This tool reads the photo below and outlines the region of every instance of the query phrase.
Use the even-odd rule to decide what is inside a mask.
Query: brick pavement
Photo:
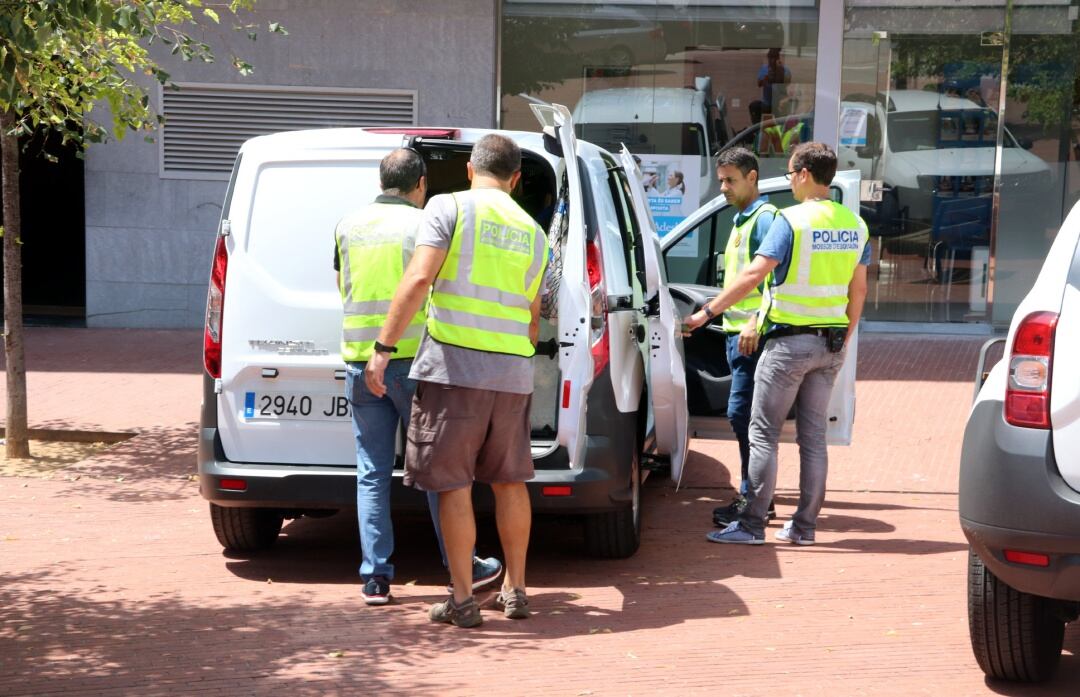
[[[488,612],[482,629],[466,632],[427,623],[426,607],[443,593],[430,525],[422,519],[399,520],[397,605],[366,609],[358,599],[357,542],[352,516],[293,521],[272,552],[247,558],[222,555],[190,474],[194,466],[194,429],[199,399],[198,332],[31,329],[29,347],[31,426],[135,431],[141,434],[50,479],[0,476],[0,695],[255,694],[528,694],[587,695],[724,693],[734,695],[1066,695],[1080,685],[1080,630],[1069,627],[1061,669],[1053,683],[1037,688],[986,684],[967,647],[965,585],[966,547],[956,521],[956,466],[978,340],[941,337],[863,337],[855,445],[832,450],[831,488],[816,547],[730,548],[703,542],[710,508],[729,498],[734,445],[695,441],[683,490],[655,477],[645,485],[645,543],[631,560],[599,561],[584,558],[580,529],[568,521],[541,519],[535,524],[529,571],[534,618],[517,623]],[[778,505],[783,517],[795,504],[796,458],[785,445]],[[490,524],[483,525],[481,552],[497,550]]]

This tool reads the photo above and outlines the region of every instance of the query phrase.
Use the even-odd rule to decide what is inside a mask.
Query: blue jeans
[[[731,377],[731,383],[727,409],[727,415],[738,442],[741,462],[741,475],[740,494],[746,495],[749,485],[749,463],[750,457],[749,428],[754,387],[755,372],[761,352],[761,345],[754,354],[747,356],[740,353],[738,347],[739,334],[728,334],[726,344],[726,351]]]
[[[845,352],[829,353],[824,337],[803,334],[770,339],[761,355],[757,371],[750,429],[751,455],[748,503],[740,518],[740,525],[756,536],[764,536],[767,508],[774,495],[777,476],[777,449],[782,428],[792,405],[796,405],[796,435],[800,457],[800,501],[792,520],[797,532],[812,539],[815,533],[817,518],[825,498],[828,463],[827,443],[828,407],[833,385],[843,363]]]
[[[376,398],[367,388],[363,377],[364,363],[347,363],[345,392],[351,406],[357,457],[357,510],[362,552],[362,561],[359,572],[364,582],[375,576],[382,576],[389,580],[394,578],[394,566],[388,561],[394,549],[394,538],[390,509],[390,495],[399,423],[407,426],[416,382],[408,377],[412,359],[398,359],[389,361],[385,374],[386,396]],[[429,494],[428,501],[441,551],[443,547],[438,519],[438,496]]]

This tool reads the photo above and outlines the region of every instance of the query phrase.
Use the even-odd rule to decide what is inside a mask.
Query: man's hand
[[[738,344],[739,351],[742,355],[749,356],[753,354],[757,351],[760,339],[759,335],[756,328],[756,323],[750,323],[739,333]]]
[[[683,319],[683,327],[682,332],[683,336],[690,336],[690,333],[706,323],[709,319],[703,311],[698,311]]]
[[[367,363],[364,370],[364,377],[365,383],[369,391],[376,397],[383,397],[387,391],[384,380],[385,370],[390,359],[388,354],[380,352],[375,352],[372,357]]]

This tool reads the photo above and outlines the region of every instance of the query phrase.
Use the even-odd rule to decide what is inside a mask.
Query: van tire
[[[210,511],[214,532],[219,542],[227,551],[240,552],[251,552],[266,549],[273,545],[279,535],[283,522],[283,517],[280,512],[274,509],[225,507],[210,503]]]
[[[631,470],[631,506],[610,512],[586,516],[584,523],[585,543],[587,552],[591,557],[620,559],[630,557],[638,550],[641,540],[641,487],[640,448],[635,448]]]
[[[1018,591],[1004,583],[990,572],[973,550],[969,550],[968,589],[969,630],[973,651],[980,667],[988,677],[1004,680],[1034,682],[1045,680],[1053,674],[1060,660],[1062,648],[1065,622],[1059,614],[1056,601]]]

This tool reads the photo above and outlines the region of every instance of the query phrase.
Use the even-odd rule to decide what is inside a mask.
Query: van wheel
[[[585,545],[589,555],[600,558],[629,558],[639,549],[641,538],[641,474],[639,449],[635,448],[631,470],[631,506],[612,512],[585,516]]]
[[[242,552],[251,552],[265,549],[273,545],[277,538],[283,523],[281,512],[274,509],[225,507],[210,503],[210,511],[214,532],[219,542],[227,551]]]
[[[1065,623],[1059,614],[1056,601],[1018,591],[1007,585],[990,572],[973,550],[969,550],[968,589],[969,632],[974,653],[980,667],[986,675],[998,679],[1031,682],[1043,681],[1053,674],[1060,660]]]

